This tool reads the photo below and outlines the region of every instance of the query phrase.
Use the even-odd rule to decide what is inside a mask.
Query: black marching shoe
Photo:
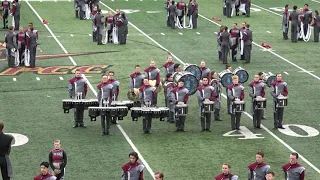
[[[202,129],[201,132],[207,131],[206,130],[206,129]]]
[[[77,128],[78,127],[77,123],[76,125],[73,125],[73,128]]]
[[[83,124],[80,124],[80,127],[85,128],[87,127]]]
[[[282,129],[286,129],[282,126],[278,126],[278,128]]]
[[[206,129],[206,131],[211,132],[211,130],[210,129]]]

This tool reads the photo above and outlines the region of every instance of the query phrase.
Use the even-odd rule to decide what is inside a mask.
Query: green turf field
[[[39,32],[39,40],[42,52],[38,51],[38,55],[109,51],[119,51],[111,53],[37,60],[37,64],[40,68],[14,75],[3,75],[7,67],[7,61],[0,61],[0,118],[6,125],[5,132],[21,134],[30,140],[25,144],[24,138],[16,136],[16,143],[24,144],[13,148],[11,155],[15,180],[30,179],[39,172],[39,164],[47,159],[55,138],[60,139],[68,157],[67,173],[66,178],[72,180],[96,180],[100,179],[115,180],[121,178],[121,165],[128,161],[128,153],[138,148],[143,164],[151,166],[145,169],[145,179],[151,180],[153,172],[164,171],[167,180],[200,180],[211,179],[220,172],[222,163],[231,163],[232,172],[238,174],[241,180],[247,178],[247,165],[253,162],[256,151],[263,151],[266,155],[265,162],[271,165],[271,170],[276,171],[276,179],[284,178],[280,167],[287,162],[291,151],[298,151],[302,156],[299,161],[306,169],[306,180],[317,180],[320,172],[319,147],[319,124],[317,111],[320,104],[316,98],[320,87],[320,77],[318,56],[319,44],[313,42],[313,35],[309,41],[292,44],[290,40],[282,41],[281,22],[282,7],[287,3],[301,7],[307,2],[313,11],[320,5],[317,1],[307,0],[280,0],[276,1],[254,0],[250,19],[242,16],[227,19],[222,16],[221,0],[199,0],[199,9],[198,28],[193,30],[183,29],[171,29],[166,27],[166,18],[162,0],[103,0],[100,6],[103,11],[120,8],[132,13],[127,14],[130,23],[128,40],[126,46],[112,45],[98,46],[92,42],[91,21],[80,21],[74,17],[73,2],[64,1],[52,2],[22,2],[21,25],[26,26],[31,21]],[[160,66],[164,64],[168,53],[173,53],[175,62],[197,64],[204,59],[209,69],[221,72],[225,67],[218,61],[217,54],[216,33],[221,25],[231,26],[235,21],[239,24],[243,21],[248,21],[254,33],[254,43],[251,64],[245,64],[241,62],[231,64],[234,69],[240,65],[250,73],[250,82],[254,74],[261,71],[274,73],[282,72],[289,89],[289,106],[285,111],[286,130],[273,130],[273,115],[270,92],[268,88],[268,106],[265,114],[268,120],[263,121],[263,130],[253,129],[251,117],[247,112],[242,115],[241,132],[230,132],[230,118],[226,112],[226,101],[224,97],[221,112],[223,122],[213,122],[211,133],[201,133],[196,96],[191,96],[189,113],[186,124],[187,133],[174,133],[175,125],[154,120],[152,127],[153,135],[142,135],[142,122],[132,122],[130,117],[111,127],[112,136],[100,136],[100,122],[91,122],[87,116],[85,120],[88,129],[72,128],[73,113],[63,114],[61,100],[68,98],[66,85],[73,74],[42,75],[57,69],[64,72],[74,70],[76,66],[86,66],[95,65],[107,70],[115,71],[115,78],[121,82],[121,100],[127,100],[128,78],[137,63],[146,68],[152,58]],[[89,91],[89,98],[94,98],[96,86],[100,81],[101,73],[85,74],[92,86]],[[259,45],[263,42],[271,44],[273,51],[265,51]],[[246,101],[250,102],[248,95],[248,83],[245,83]],[[219,22],[211,21],[212,17],[219,17],[223,20]],[[163,104],[163,92],[159,96],[159,104]],[[42,24],[42,19],[46,19],[49,23],[47,27]],[[56,67],[48,70],[51,66],[65,66],[62,68]],[[158,13],[151,13],[146,11],[161,11]]]

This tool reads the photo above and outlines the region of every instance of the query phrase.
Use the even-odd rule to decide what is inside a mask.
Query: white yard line
[[[301,72],[305,73],[305,71],[299,71],[297,72]],[[313,71],[306,71],[309,72],[315,72]]]
[[[320,3],[320,1],[314,0],[310,0],[317,3]]]

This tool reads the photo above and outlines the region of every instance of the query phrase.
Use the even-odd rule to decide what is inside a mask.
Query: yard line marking
[[[71,34],[69,35],[73,37],[75,35]]]
[[[127,1],[129,0],[125,0]]]
[[[161,35],[166,35],[163,33],[161,33]]]
[[[294,66],[302,71],[303,71],[311,76],[312,76],[317,79],[320,80],[320,77],[315,75],[316,74],[313,74],[309,72],[305,69],[292,62],[276,53],[273,51],[268,50],[267,52],[268,52],[288,63]],[[200,14],[197,14],[201,17],[206,20],[207,20],[220,27],[221,25],[204,16]],[[263,49],[268,49],[266,48],[265,48],[258,44],[254,42],[251,42],[255,45]],[[320,174],[320,169],[319,172]]]
[[[266,31],[268,33],[272,33],[270,31]]]
[[[141,33],[143,34],[149,39],[161,48],[165,50],[171,54],[171,56],[172,56],[182,64],[185,65],[185,63],[176,56],[161,45],[156,41],[150,37],[140,29],[134,25],[130,22],[129,23],[129,24]],[[277,140],[286,147],[292,152],[298,152],[295,150],[272,132],[264,126],[261,123],[261,127]],[[305,158],[299,153],[300,156],[303,161],[305,162],[316,171],[320,174],[320,170]],[[152,176],[154,175],[154,174],[150,167],[148,166],[146,166],[147,169]],[[103,5],[110,10],[114,12],[116,12],[108,6],[102,2],[99,2]],[[251,115],[246,112],[243,112],[251,119],[253,119]],[[200,18],[201,16],[203,17],[207,19],[209,19],[199,14]],[[228,98],[223,94],[221,95],[225,98]],[[142,162],[146,161],[142,158],[140,158],[144,160]],[[305,71],[304,68],[303,70]],[[131,143],[133,144],[132,141]],[[270,52],[272,52],[271,50]]]
[[[320,2],[315,0],[310,0],[317,3],[320,3]]]
[[[304,71],[297,71],[300,72],[306,72]],[[315,72],[313,71],[307,71],[310,72]]]
[[[198,32],[196,32],[196,34],[201,34]]]
[[[40,81],[40,78],[38,77],[35,78],[37,79],[35,80]]]
[[[89,36],[92,36],[92,34],[89,34]]]
[[[57,2],[57,0],[54,0],[54,2]]]
[[[218,32],[213,32],[216,34],[218,34]]]
[[[289,75],[289,73],[284,71],[284,74]]]
[[[59,77],[60,80],[64,80],[63,77]]]
[[[153,171],[140,152],[129,137],[120,124],[118,124],[116,125],[127,141],[133,150],[139,154],[140,159],[146,168],[149,172],[152,177],[153,177],[154,173]],[[58,39],[57,39],[52,31],[47,24],[43,24],[45,27],[53,37],[58,44],[64,52],[66,54],[68,54],[68,52]],[[97,95],[97,93],[95,89],[85,75],[86,74],[82,74],[82,77],[87,80],[87,83],[89,87],[94,94],[96,97]],[[30,8],[35,14],[39,19],[42,23],[43,20],[38,13],[28,1],[26,1],[26,2]],[[147,37],[158,45],[161,46],[161,45],[147,35],[139,29],[139,30],[141,33],[146,35],[146,37]],[[68,57],[74,66],[77,66],[77,64],[71,56],[68,56]],[[110,8],[102,2],[100,2],[101,4],[105,6],[110,10],[114,12],[116,12],[114,10]],[[136,26],[135,26],[130,22],[128,23],[134,27],[134,28],[138,29]],[[176,58],[176,56],[172,56],[175,58]],[[165,48],[162,49],[166,50]],[[169,52],[168,49],[167,52]]]
[[[183,35],[183,33],[179,32],[180,35]]]
[[[15,78],[13,78],[13,81],[17,81],[17,79]]]

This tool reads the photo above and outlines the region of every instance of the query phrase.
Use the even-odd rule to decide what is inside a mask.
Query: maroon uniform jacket
[[[170,92],[176,94],[176,92],[182,90],[180,89],[184,89],[184,87],[177,87],[175,88]],[[184,98],[184,101],[183,101],[186,105],[189,99],[189,94],[187,93]]]
[[[42,175],[44,174],[40,174],[36,176],[35,175],[34,180],[56,180],[56,177],[50,174]]]
[[[68,81],[70,82],[68,83],[72,84],[77,81],[81,79],[83,79],[83,77],[74,77]],[[87,94],[88,86],[86,83],[84,86],[84,91],[86,97]]]

